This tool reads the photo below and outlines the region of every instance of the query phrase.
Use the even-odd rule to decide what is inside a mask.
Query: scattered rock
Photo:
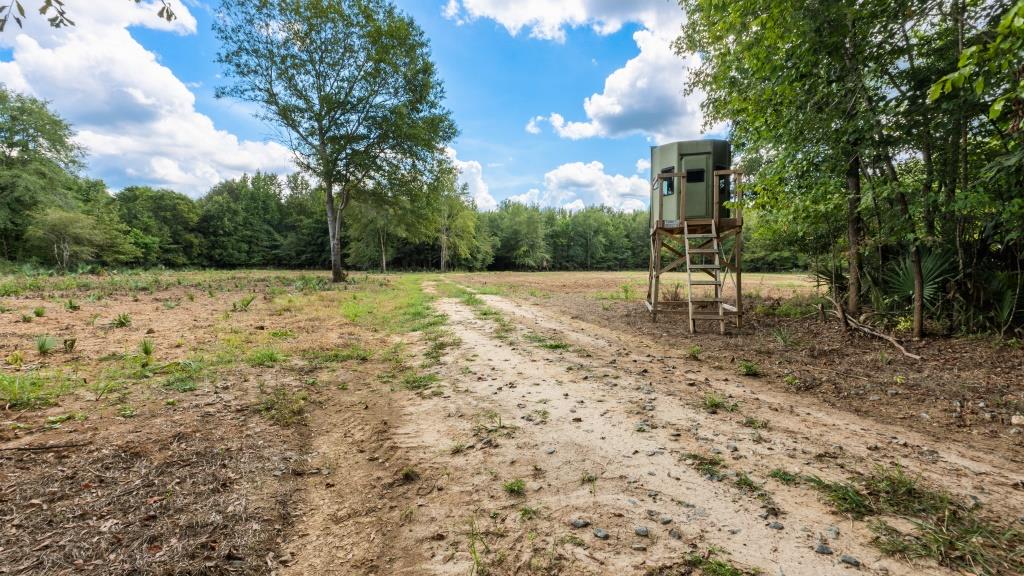
[[[575,518],[570,521],[570,525],[575,528],[579,529],[589,527],[591,524],[591,522],[587,520],[579,518]]]
[[[729,443],[728,445],[727,443],[727,449],[731,452],[736,452],[739,450],[738,449],[737,445],[733,443]]]
[[[673,520],[671,516],[666,515],[662,515],[659,519],[659,521],[662,525],[666,525],[671,524]]]
[[[860,567],[861,563],[858,559],[852,556],[848,555],[842,555],[840,558],[840,562],[854,567]]]
[[[1010,422],[1012,426],[1024,426],[1024,414],[1013,414],[1011,418]]]
[[[784,525],[777,521],[774,521],[768,524],[769,529],[780,530],[784,529]]]
[[[604,530],[600,528],[594,528],[593,532],[595,537],[602,540],[606,540],[609,538],[609,534]]]
[[[549,448],[546,450],[546,454],[550,455],[555,453],[556,451],[556,449],[552,447],[553,448]]]
[[[630,547],[635,551],[645,551],[647,550],[647,546],[642,544],[634,544]]]
[[[671,528],[668,533],[670,537],[676,540],[680,540],[682,539],[682,535],[681,534],[676,528]]]
[[[838,538],[840,534],[839,528],[835,526],[831,526],[826,529],[826,533],[830,539],[834,540]]]
[[[828,545],[823,543],[819,543],[815,549],[815,553],[823,555],[832,555],[833,551]]]
[[[649,537],[649,529],[645,526],[636,526],[634,529],[634,533],[638,536],[643,537]]]

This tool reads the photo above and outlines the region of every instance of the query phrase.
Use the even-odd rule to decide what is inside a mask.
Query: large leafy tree
[[[223,0],[215,30],[223,45],[218,57],[232,83],[220,89],[217,94],[259,104],[263,117],[279,126],[301,169],[313,176],[324,193],[334,281],[345,281],[341,248],[343,212],[355,198],[370,204],[395,173],[420,171],[437,161],[443,146],[457,134],[449,112],[442,106],[443,90],[430,57],[427,39],[413,20],[385,0]]]
[[[133,239],[142,252],[139,264],[146,266],[161,265],[171,267],[186,266],[199,260],[202,240],[196,230],[199,217],[199,209],[190,197],[168,190],[131,186],[116,193],[116,202],[121,219],[134,230]]]
[[[73,202],[69,192],[76,186],[75,172],[81,167],[82,151],[74,141],[74,132],[69,124],[49,110],[46,103],[34,98],[17,94],[0,85],[0,257],[11,259],[18,257],[29,221],[28,214],[43,206],[68,206]]]

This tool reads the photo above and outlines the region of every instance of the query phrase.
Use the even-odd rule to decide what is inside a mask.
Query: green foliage
[[[256,297],[255,293],[246,296],[239,300],[232,303],[232,311],[241,312],[248,311]]]
[[[762,375],[760,367],[756,364],[750,361],[744,360],[739,361],[739,372],[741,375],[755,377]]]
[[[262,348],[251,351],[246,357],[245,360],[248,365],[254,367],[271,367],[284,360],[284,356],[276,350],[271,348]]]
[[[132,319],[129,313],[120,313],[112,320],[111,325],[116,328],[124,328],[132,326]]]
[[[514,496],[521,496],[525,494],[526,482],[522,479],[514,479],[505,482],[502,486],[503,490],[507,493]]]
[[[70,391],[76,382],[66,377],[63,373],[32,370],[12,375],[0,372],[0,406],[4,406],[8,409],[31,409],[48,406],[54,404],[59,396]]]
[[[705,410],[711,413],[715,413],[720,410],[732,412],[738,409],[738,404],[729,402],[726,398],[718,394],[711,392],[705,394],[703,401],[703,406]]]
[[[41,355],[48,355],[56,346],[56,339],[48,335],[40,335],[35,340],[36,350]]]

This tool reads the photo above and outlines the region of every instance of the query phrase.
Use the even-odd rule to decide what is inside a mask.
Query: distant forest
[[[104,182],[82,177],[83,153],[73,143],[73,128],[46,107],[44,102],[0,89],[0,138],[4,142],[0,165],[0,256],[9,263],[28,264],[67,271],[104,267],[329,268],[330,258],[323,194],[302,175],[253,174],[219,183],[198,200],[172,190],[133,185],[111,194]],[[345,215],[343,244],[348,266],[365,270],[463,269],[468,270],[585,270],[647,269],[649,254],[647,212],[621,212],[603,206],[571,211],[504,202],[495,211],[479,211],[450,172],[421,193],[395,193],[385,206],[354,205]],[[804,267],[804,261],[791,253],[759,251],[756,243],[746,261],[751,269],[789,270]]]

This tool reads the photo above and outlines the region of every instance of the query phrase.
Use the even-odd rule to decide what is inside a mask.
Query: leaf
[[[998,99],[994,102],[990,108],[989,113],[989,118],[993,120],[997,119],[1002,113],[1003,108],[1006,100],[1005,96]]]
[[[943,90],[943,83],[940,79],[940,81],[934,83],[929,90],[928,94],[928,98],[929,102],[933,102],[937,100],[942,94]]]
[[[16,2],[15,5],[19,13],[21,18],[24,18],[26,14],[23,6],[20,2]]]
[[[984,89],[984,77],[980,76],[974,83],[974,90],[977,95],[981,95]]]

